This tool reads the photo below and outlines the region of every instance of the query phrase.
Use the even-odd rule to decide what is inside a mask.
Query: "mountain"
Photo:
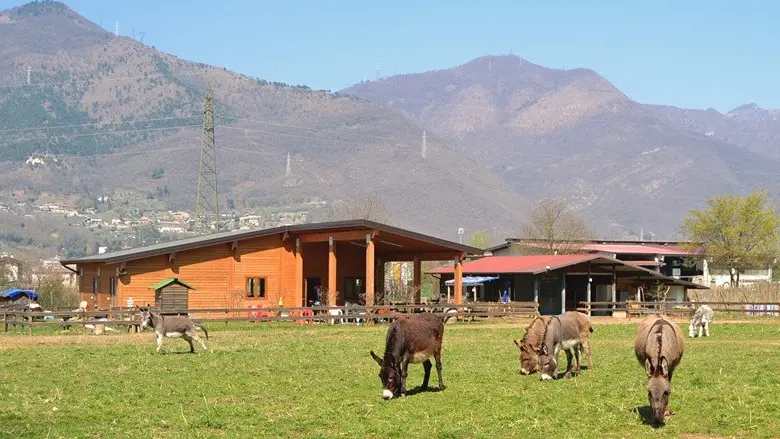
[[[395,224],[452,239],[458,226],[472,230],[489,225],[514,227],[527,211],[528,203],[498,177],[450,147],[437,136],[427,135],[427,157],[421,155],[423,127],[389,107],[357,98],[252,78],[217,67],[183,60],[126,37],[113,35],[59,2],[43,1],[0,12],[0,136],[0,147],[4,152],[0,168],[0,196],[15,193],[33,194],[31,202],[40,194],[66,196],[77,194],[89,199],[126,190],[140,192],[172,209],[194,210],[201,134],[204,89],[208,83],[214,89],[220,191],[223,207],[229,198],[240,208],[259,210],[271,206],[298,205],[345,200],[376,193],[388,208]],[[290,153],[292,176],[285,176],[286,154]],[[48,153],[53,158],[36,160]]]
[[[548,196],[564,196],[602,236],[639,235],[640,228],[666,238],[677,235],[681,220],[691,208],[702,206],[705,197],[727,192],[742,193],[761,187],[780,190],[780,180],[776,175],[778,153],[770,136],[763,136],[757,127],[775,127],[775,113],[761,111],[753,107],[737,109],[727,115],[713,115],[711,111],[684,110],[645,105],[633,101],[597,73],[587,69],[562,70],[545,68],[515,56],[485,56],[454,68],[386,78],[357,84],[340,92],[397,109],[464,153],[478,158],[506,181],[524,198],[533,199]],[[729,126],[728,135],[719,136],[709,133],[711,119],[714,127]]]

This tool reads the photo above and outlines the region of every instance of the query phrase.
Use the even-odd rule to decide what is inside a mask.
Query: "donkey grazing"
[[[513,341],[520,351],[519,362],[520,360],[520,374],[527,375],[534,373],[538,368],[538,361],[539,353],[546,326],[550,319],[550,316],[538,316],[528,326],[524,335],[520,341],[514,339]]]
[[[434,356],[438,378],[438,384],[440,391],[445,389],[442,378],[441,352],[444,329],[444,325],[438,316],[432,313],[420,313],[407,318],[400,318],[391,323],[387,332],[384,356],[382,359],[371,350],[370,355],[380,366],[379,376],[383,386],[383,399],[392,399],[398,392],[403,397],[406,393],[407,368],[409,363],[422,363],[424,368],[424,377],[421,389],[427,389],[432,365],[429,357]]]
[[[592,357],[589,342],[589,335],[593,330],[590,320],[587,315],[574,311],[570,311],[558,316],[552,316],[546,325],[541,344],[539,360],[539,368],[542,380],[548,380],[557,378],[558,355],[561,348],[566,352],[567,360],[567,366],[564,378],[570,377],[572,373],[572,355],[576,360],[575,374],[580,371],[580,349],[584,352],[588,359],[588,369],[592,368]]]
[[[208,340],[208,332],[206,328],[191,321],[188,317],[182,316],[164,316],[147,309],[138,308],[142,311],[140,327],[142,331],[147,327],[152,327],[157,335],[157,345],[156,352],[159,352],[161,348],[163,337],[176,338],[181,337],[189,343],[191,353],[195,352],[193,340],[197,341],[202,347],[205,352],[207,349],[205,343],[197,336],[197,329],[202,329]]]
[[[692,317],[689,327],[689,337],[695,337],[697,332],[700,338],[703,330],[704,336],[709,336],[709,324],[714,320],[714,312],[709,305],[702,305],[697,308]]]
[[[635,342],[635,354],[639,363],[645,366],[648,379],[648,396],[654,420],[657,424],[663,422],[666,417],[672,414],[668,409],[672,376],[675,369],[681,361],[684,347],[682,333],[679,327],[665,316],[659,314],[649,316],[640,321]]]

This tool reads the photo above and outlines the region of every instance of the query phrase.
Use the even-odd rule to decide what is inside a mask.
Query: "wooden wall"
[[[116,265],[86,264],[79,266],[85,272],[80,280],[81,299],[88,301],[92,310],[96,300],[99,308],[104,309],[113,306],[125,306],[130,297],[136,305],[154,304],[154,291],[148,288],[162,279],[176,277],[194,287],[189,296],[189,308],[215,308],[277,305],[281,297],[285,306],[302,306],[306,290],[299,296],[296,292],[295,239],[283,240],[281,234],[273,236],[240,241],[237,250],[233,251],[230,244],[222,244],[176,253],[171,261],[168,254],[126,262],[127,274],[117,281],[117,294],[114,302],[109,294],[111,277],[116,275]],[[338,304],[344,304],[344,281],[346,277],[365,278],[365,248],[342,242],[336,242]],[[303,243],[303,278],[321,277],[323,288],[328,286],[328,243]],[[249,277],[261,277],[266,279],[266,298],[246,297],[246,282]],[[92,278],[97,276],[99,280],[99,293],[94,300],[92,292]]]

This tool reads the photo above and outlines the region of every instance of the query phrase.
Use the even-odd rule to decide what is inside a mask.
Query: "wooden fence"
[[[515,302],[506,304],[486,302],[485,303],[447,304],[399,304],[387,306],[290,307],[189,309],[176,311],[175,314],[189,315],[195,322],[288,322],[295,321],[301,323],[325,322],[330,324],[365,322],[377,323],[386,322],[415,313],[428,312],[439,314],[447,321],[452,319],[473,321],[478,318],[519,317],[532,317],[538,315],[538,304],[534,302]],[[4,332],[9,332],[9,328],[27,328],[30,333],[34,327],[70,326],[99,325],[102,329],[106,326],[125,326],[130,330],[137,330],[140,320],[140,311],[136,308],[114,308],[104,311],[57,311],[53,312],[22,310],[0,310],[2,316]]]
[[[616,312],[623,313],[630,318],[634,316],[643,316],[656,313],[662,313],[672,316],[691,316],[697,307],[707,304],[717,313],[724,313],[743,314],[750,317],[755,316],[780,316],[780,303],[723,302],[639,302],[635,301],[619,302],[593,302],[581,301],[577,310],[589,315],[598,314],[610,315]]]

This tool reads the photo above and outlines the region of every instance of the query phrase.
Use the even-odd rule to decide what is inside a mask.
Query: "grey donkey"
[[[709,337],[709,324],[714,320],[714,312],[709,305],[702,305],[696,309],[689,325],[689,336],[693,337],[697,336],[701,337],[703,332],[703,335]]]
[[[647,392],[652,412],[653,421],[660,424],[669,416],[673,414],[669,409],[669,400],[673,373],[683,357],[684,345],[681,329],[664,315],[650,315],[642,320],[639,324],[635,341],[635,354],[638,362],[645,367],[648,380]]]
[[[206,328],[191,321],[188,317],[182,316],[164,316],[147,308],[143,309],[139,307],[138,309],[142,311],[140,326],[142,330],[148,327],[152,327],[157,335],[157,345],[156,352],[160,351],[162,344],[163,337],[176,338],[181,337],[189,343],[191,353],[195,352],[193,340],[197,341],[202,347],[204,351],[208,351],[206,345],[198,336],[197,329],[203,330],[208,340],[208,332]]]
[[[571,311],[558,316],[554,316],[547,322],[541,344],[538,362],[542,380],[556,379],[558,365],[557,358],[561,348],[566,352],[567,360],[567,366],[564,377],[570,377],[572,373],[572,355],[576,360],[575,374],[580,371],[580,350],[587,356],[589,370],[592,366],[591,353],[589,337],[593,330],[589,317],[579,312]]]

